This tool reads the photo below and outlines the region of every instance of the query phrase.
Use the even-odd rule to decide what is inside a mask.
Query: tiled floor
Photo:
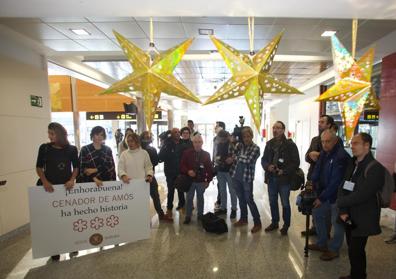
[[[255,235],[250,234],[251,221],[249,226],[236,229],[232,227],[228,217],[229,234],[217,235],[205,233],[195,219],[190,225],[182,225],[183,215],[179,219],[179,212],[174,212],[175,224],[159,224],[156,215],[152,219],[152,230],[150,239],[101,251],[96,250],[80,252],[80,256],[70,260],[66,255],[62,255],[61,261],[56,263],[43,259],[31,260],[30,237],[28,232],[4,243],[0,243],[0,278],[146,278],[286,278],[337,278],[348,273],[349,266],[346,247],[342,249],[340,258],[330,262],[319,261],[319,253],[313,252],[306,259],[303,254],[304,240],[300,235],[300,231],[304,230],[305,218],[295,209],[294,194],[291,198],[293,208],[292,223],[288,237],[282,237],[279,232],[267,233],[263,231]],[[392,232],[386,226],[382,235],[370,238],[367,246],[369,278],[396,278],[396,245],[385,244],[383,240]],[[259,208],[264,227],[270,222],[266,189],[261,182],[255,184],[255,198]],[[216,191],[216,186],[212,184],[205,194],[205,211],[213,210]]]

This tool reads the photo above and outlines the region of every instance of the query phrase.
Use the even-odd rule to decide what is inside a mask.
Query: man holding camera
[[[308,249],[323,252],[319,259],[326,261],[330,261],[339,256],[339,250],[342,245],[344,237],[344,229],[343,225],[337,222],[339,214],[336,204],[337,194],[338,188],[342,182],[345,174],[346,168],[351,158],[343,147],[334,131],[327,129],[321,133],[321,140],[322,150],[319,156],[312,174],[312,181],[317,197],[313,204],[313,208],[312,213],[315,224],[316,224],[317,240],[316,244],[312,244],[308,245]],[[330,214],[333,231],[333,238],[327,247],[329,227],[328,229],[327,219]]]
[[[278,195],[280,196],[283,209],[283,217],[284,225],[280,231],[282,235],[287,235],[287,232],[290,225],[291,214],[291,210],[289,198],[291,189],[290,180],[292,176],[299,167],[300,161],[297,147],[291,139],[287,139],[285,135],[285,124],[278,120],[273,126],[273,139],[267,142],[261,162],[262,166],[265,171],[265,181],[268,185],[268,192],[272,219],[271,224],[264,230],[267,232],[273,231],[279,228],[279,220]]]

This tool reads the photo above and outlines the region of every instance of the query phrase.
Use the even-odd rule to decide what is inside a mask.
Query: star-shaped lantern
[[[170,95],[175,96],[195,102],[201,103],[200,99],[193,94],[190,90],[174,77],[173,72],[175,68],[191,44],[193,39],[187,40],[177,46],[157,55],[152,59],[149,54],[145,52],[117,32],[113,31],[122,49],[132,66],[133,72],[107,89],[101,94],[108,94],[122,92],[131,92],[136,91],[141,92],[143,97],[144,111],[146,122],[150,130],[160,98],[162,92]]]
[[[232,77],[207,100],[204,104],[209,104],[238,97],[244,95],[249,108],[257,130],[260,129],[262,110],[263,93],[280,94],[302,94],[299,90],[273,77],[269,72],[271,66],[283,32],[281,32],[265,47],[252,57],[241,53],[213,36],[211,38],[232,74]]]
[[[374,49],[371,48],[356,62],[334,34],[331,39],[332,41],[332,51],[334,67],[336,72],[336,83],[320,96],[316,101],[334,101],[339,103],[340,110],[345,128],[345,136],[348,143],[352,137],[362,111],[366,108],[375,109],[379,109],[379,103],[371,84],[371,78],[374,54]]]

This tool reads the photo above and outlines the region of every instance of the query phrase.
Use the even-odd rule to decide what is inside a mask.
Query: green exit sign
[[[30,95],[30,98],[31,106],[39,107],[43,107],[42,97],[40,96]]]

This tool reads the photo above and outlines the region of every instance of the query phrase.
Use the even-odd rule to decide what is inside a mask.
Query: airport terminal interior
[[[388,175],[396,179],[396,3],[392,0],[283,1],[233,0],[192,1],[74,0],[60,2],[48,0],[0,0],[0,279],[35,278],[385,278],[396,278],[396,190],[388,192],[389,204],[383,202]],[[379,162],[381,178],[358,168],[371,157]],[[382,188],[363,201],[357,198],[363,186]],[[55,169],[61,173],[69,172],[67,179],[50,181],[48,174]],[[315,194],[309,209],[304,210],[302,201],[310,193]],[[181,192],[182,178],[190,178],[187,190]],[[304,173],[304,181],[297,180],[297,189],[292,185],[299,176],[298,168]],[[357,252],[356,241],[363,241],[363,256]],[[214,220],[226,230],[213,232]],[[341,234],[341,243],[334,252],[331,248]],[[355,193],[350,206],[340,205]],[[322,197],[331,186],[333,198]],[[160,157],[155,163],[147,147]],[[342,160],[334,154],[342,151],[348,159]],[[70,156],[65,167],[61,159]],[[361,139],[364,149],[356,148]],[[281,211],[276,218],[275,206]],[[318,150],[312,147],[316,138]]]

